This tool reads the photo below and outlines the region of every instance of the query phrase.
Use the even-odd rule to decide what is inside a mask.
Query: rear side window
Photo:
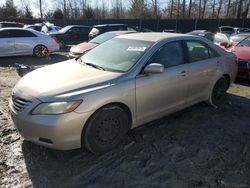
[[[202,43],[194,41],[187,41],[186,43],[189,56],[189,58],[190,62],[194,62],[204,60],[210,58],[209,51],[206,45]]]
[[[152,57],[149,62],[150,63],[158,63],[164,65],[165,68],[171,67],[183,64],[184,63],[184,59],[183,52],[182,44],[179,40],[178,42],[174,42],[168,43],[161,47]]]
[[[21,37],[19,38],[24,37],[38,37],[36,35],[29,31],[23,30],[14,30],[14,37],[18,38]]]
[[[3,30],[5,31],[1,31],[0,34],[0,38],[12,38],[14,35],[13,30]]]

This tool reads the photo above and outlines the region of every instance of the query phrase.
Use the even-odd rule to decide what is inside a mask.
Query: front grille
[[[18,97],[17,97],[13,95],[12,97],[13,107],[15,110],[20,112],[21,111],[27,107],[31,101],[29,101],[25,99]]]

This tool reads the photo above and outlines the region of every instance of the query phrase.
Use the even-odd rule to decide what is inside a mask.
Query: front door
[[[137,114],[137,118],[138,124],[141,124],[151,120],[156,119],[172,111],[178,110],[180,108],[185,105],[186,101],[187,91],[188,86],[187,82],[188,76],[188,69],[189,65],[185,63],[182,42],[178,41],[179,42],[174,42],[168,43],[161,47],[152,57],[147,64],[154,63],[158,63],[164,65],[165,69],[163,73],[156,74],[152,74],[148,75],[143,73],[137,76],[136,81],[136,94]]]

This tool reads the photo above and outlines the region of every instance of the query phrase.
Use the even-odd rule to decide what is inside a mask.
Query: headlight
[[[82,100],[75,100],[77,101],[61,102],[43,103],[40,104],[32,110],[31,114],[35,115],[40,114],[59,114],[68,113],[73,111],[81,104]]]

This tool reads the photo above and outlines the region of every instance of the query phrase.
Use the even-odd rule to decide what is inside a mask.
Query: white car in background
[[[59,50],[59,44],[50,36],[37,31],[20,28],[2,28],[4,29],[0,29],[0,57],[7,56],[31,55],[33,55],[39,57],[44,57],[48,55],[49,53],[54,52]]]

